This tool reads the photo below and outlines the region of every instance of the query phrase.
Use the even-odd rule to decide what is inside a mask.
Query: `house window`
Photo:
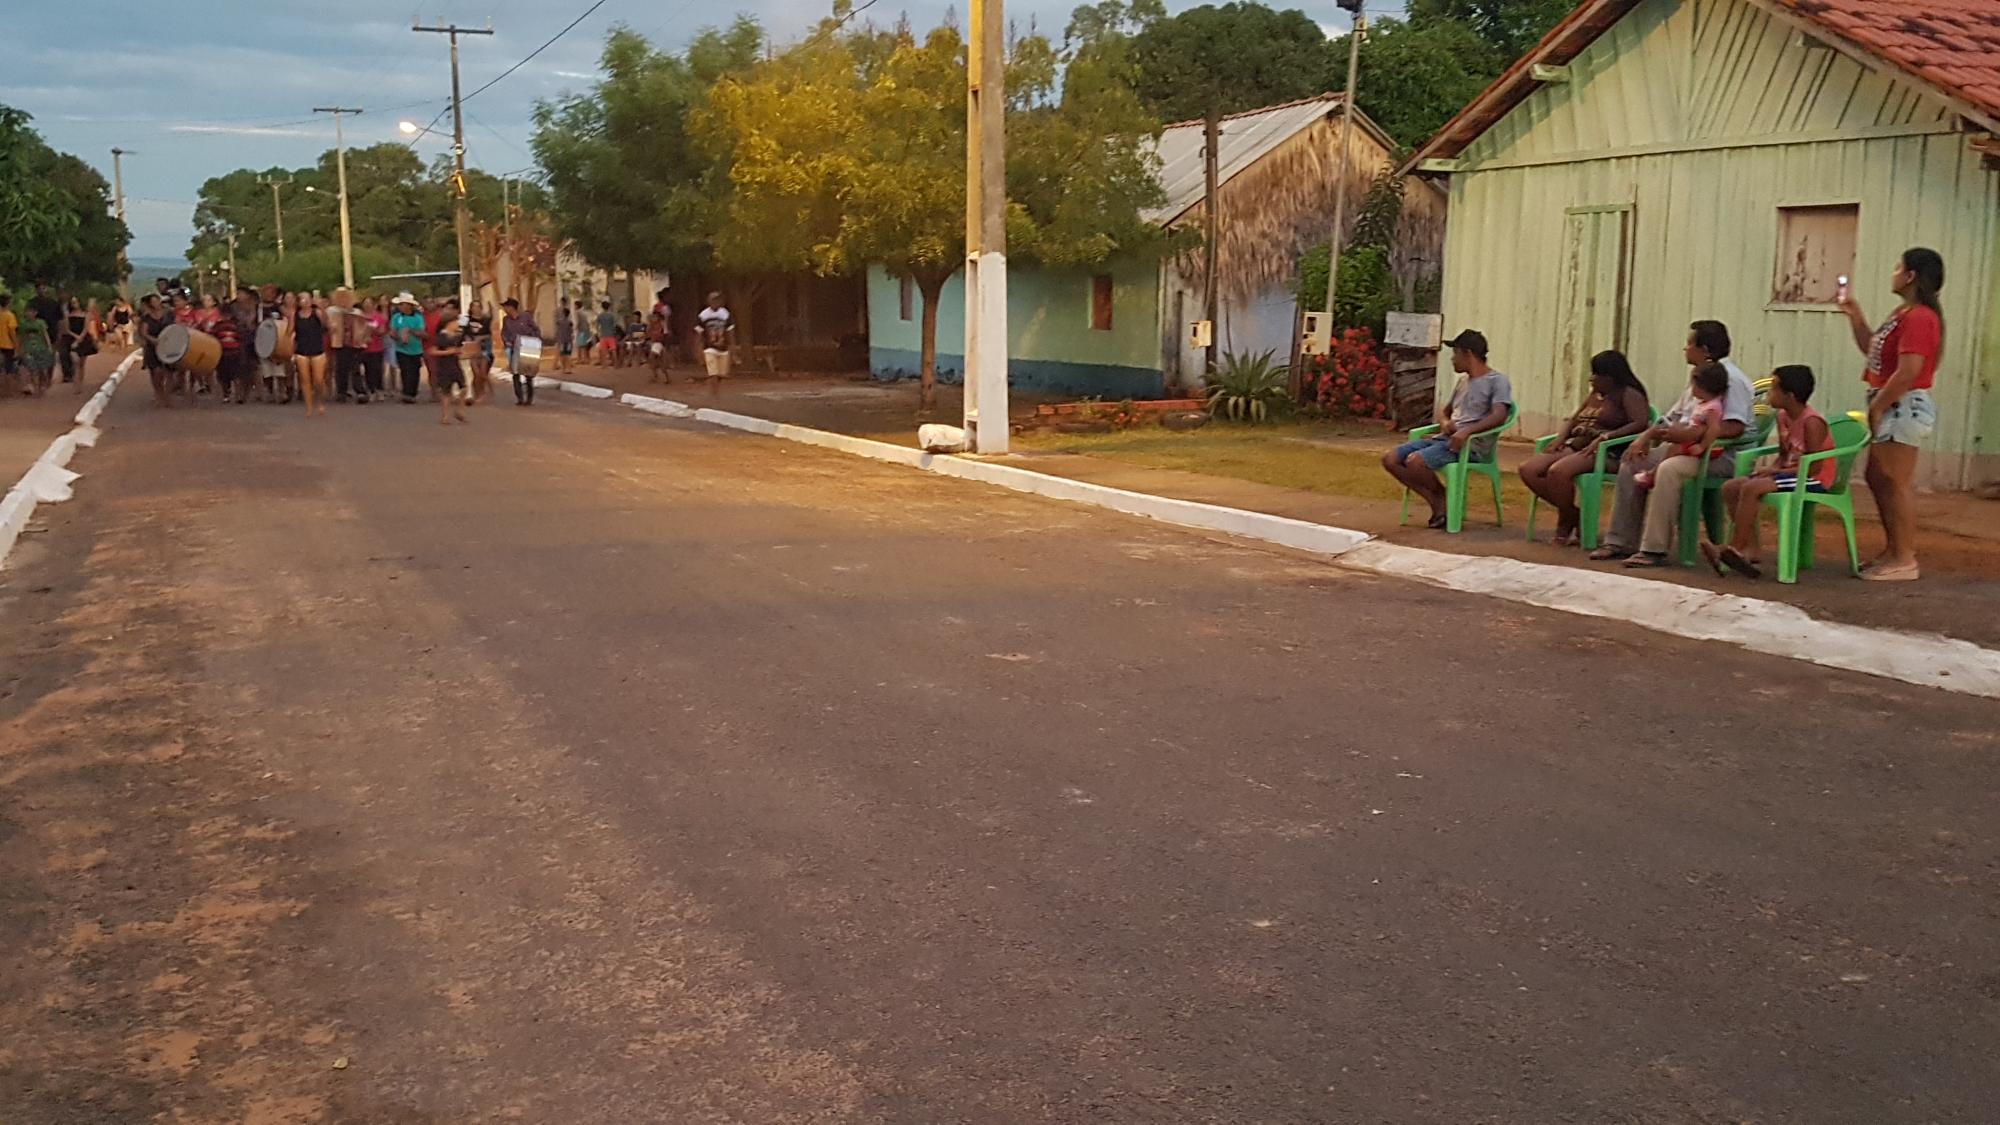
[[[1778,209],[1778,242],[1773,299],[1774,304],[1831,304],[1835,302],[1839,277],[1852,275],[1856,258],[1859,205],[1853,204],[1784,207]]]
[[[914,319],[914,286],[912,280],[907,276],[901,276],[899,280],[899,318],[903,321],[910,321]]]
[[[1092,330],[1109,331],[1113,326],[1113,278],[1109,275],[1096,275],[1092,277],[1091,308],[1091,326]]]

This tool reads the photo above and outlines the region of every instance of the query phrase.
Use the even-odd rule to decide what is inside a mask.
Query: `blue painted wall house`
[[[1338,140],[1343,98],[1332,94],[1225,117],[1219,135],[1218,345],[1228,351],[1291,353],[1296,259],[1307,247],[1326,242],[1338,170]],[[1188,323],[1202,316],[1201,254],[1174,259],[1113,261],[1095,272],[1041,270],[1017,264],[1009,273],[1009,382],[1020,390],[1108,399],[1161,397],[1172,387],[1199,385],[1201,355],[1184,346]],[[916,286],[876,266],[869,271],[867,296],[871,372],[879,379],[916,378],[920,367],[922,302]],[[1166,128],[1155,149],[1166,203],[1145,217],[1169,229],[1200,224],[1205,196],[1202,124],[1194,121]],[[1435,269],[1443,236],[1443,192],[1412,179],[1395,259],[1397,269]],[[1345,184],[1350,222],[1371,179],[1390,162],[1391,142],[1366,116],[1357,116]],[[954,275],[940,295],[936,364],[941,382],[959,383],[963,374],[964,303],[962,275]]]

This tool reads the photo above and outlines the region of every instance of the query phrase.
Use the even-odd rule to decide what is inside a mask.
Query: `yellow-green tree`
[[[966,45],[954,28],[941,27],[920,38],[905,29],[843,31],[831,21],[803,43],[743,76],[718,82],[695,127],[728,166],[731,196],[716,256],[725,269],[763,270],[805,267],[825,275],[851,273],[876,263],[914,283],[922,298],[920,386],[924,406],[934,404],[938,305],[945,283],[965,260]],[[1158,131],[1126,88],[1087,65],[1068,80],[1076,95],[1057,98],[1056,55],[1045,38],[1029,34],[1011,45],[1008,158],[1010,252],[1020,262],[1080,267],[1157,247],[1158,235],[1139,215],[1161,197],[1148,144]]]

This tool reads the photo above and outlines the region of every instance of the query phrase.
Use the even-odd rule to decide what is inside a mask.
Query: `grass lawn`
[[[1403,492],[1380,468],[1380,454],[1332,447],[1295,439],[1367,435],[1378,437],[1386,450],[1395,435],[1379,429],[1296,423],[1249,426],[1213,422],[1199,431],[1183,434],[1152,426],[1108,434],[1061,434],[1045,432],[1021,435],[1019,444],[1036,450],[1075,453],[1129,462],[1141,466],[1229,477],[1275,486],[1367,499],[1398,500]]]

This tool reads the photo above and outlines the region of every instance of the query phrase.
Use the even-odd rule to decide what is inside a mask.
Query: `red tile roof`
[[[1930,87],[1988,127],[2000,129],[2000,0],[1747,0],[1765,8],[1785,12],[1817,29],[1815,33],[1879,60],[1916,83]],[[1532,76],[1532,64],[1560,65],[1571,61],[1641,1],[1637,0],[1583,0],[1576,9],[1417,150],[1401,169],[1407,173],[1429,158],[1454,156],[1541,86]]]
[[[1948,96],[2000,119],[2000,0],[1775,0],[1775,6],[1793,11],[1846,42],[1885,61]]]

